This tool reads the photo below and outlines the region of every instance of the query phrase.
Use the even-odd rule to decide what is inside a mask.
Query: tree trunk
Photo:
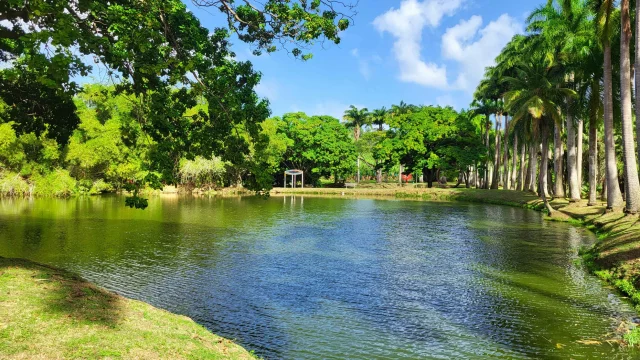
[[[530,158],[530,162],[529,171],[530,169],[529,178],[529,186],[528,190],[531,192],[536,193],[537,185],[536,177],[537,173],[538,161],[539,146],[532,144],[530,148],[531,155]]]
[[[509,160],[509,143],[508,138],[509,140],[508,125],[508,115],[505,115],[504,120],[505,121],[504,126],[503,149],[503,190],[510,190],[510,183]]]
[[[604,47],[604,127],[605,161],[607,188],[607,209],[611,210],[616,207],[622,207],[623,201],[620,189],[617,170],[614,137],[613,110],[612,64],[611,55],[611,43],[606,43]]]
[[[520,161],[520,166],[518,175],[517,186],[516,190],[521,191],[523,191],[524,187],[525,166],[526,150],[526,144],[523,140],[522,146],[521,144]]]
[[[358,154],[357,159],[357,183],[361,182],[360,181],[360,157]]]
[[[545,191],[548,187],[547,178],[548,180],[548,156],[543,156],[541,162],[540,172],[539,179],[539,187],[541,188],[540,195],[547,210],[550,216],[552,215],[553,211],[548,201],[546,191]],[[549,146],[548,141],[548,132],[546,129],[542,131],[542,153],[547,155]]]
[[[597,182],[598,170],[597,127],[597,113],[591,113],[589,121],[589,199],[588,206],[595,206],[597,201]]]
[[[640,161],[640,74],[640,17],[640,1],[636,0],[636,25],[635,50],[635,90],[636,100],[635,104],[636,122],[636,130],[637,144],[638,158]]]
[[[621,53],[620,60],[621,82],[621,104],[622,124],[623,162],[625,181],[626,212],[632,214],[636,214],[640,208],[640,182],[638,175],[633,127],[632,109],[630,51],[631,29],[629,5],[629,0],[621,0],[621,40],[620,49]]]
[[[489,189],[490,187],[489,167],[490,151],[490,120],[488,115],[485,128],[487,130],[485,131],[486,135],[486,142],[487,156],[484,169],[484,175],[483,188],[485,189]]]
[[[571,203],[579,201],[581,196],[578,181],[577,158],[576,135],[576,131],[573,117],[570,110],[568,109],[566,118],[567,150],[567,171],[569,186],[569,195]],[[567,99],[569,109],[571,104],[571,100],[570,98]]]
[[[399,164],[399,183],[402,184],[402,179],[403,165],[401,164]]]
[[[377,169],[376,172],[376,182],[379,184],[383,183],[382,182],[382,169]]]
[[[495,147],[494,158],[493,175],[492,180],[491,189],[499,189],[499,183],[500,179],[499,175],[500,171],[500,136],[499,127],[501,120],[501,116],[496,115],[496,122],[495,127],[496,131],[495,138]]]
[[[564,156],[563,152],[563,146],[561,137],[562,135],[562,124],[555,124],[554,129],[554,151],[553,153],[555,178],[554,195],[561,198],[565,197],[565,193],[563,183],[563,160]],[[546,154],[544,147],[542,153]]]
[[[547,170],[547,182],[548,186],[544,189],[547,191],[545,195],[548,197],[552,197],[550,196],[554,193],[553,190],[554,190],[552,185],[553,183],[553,179],[552,172],[548,167]],[[552,159],[553,157],[553,152],[551,148],[547,147],[546,154],[547,152],[547,159]],[[543,151],[544,153],[544,149],[543,147]]]
[[[513,157],[511,171],[511,184],[509,188],[511,190],[515,190],[516,188],[517,177],[518,157],[518,137],[514,135],[513,142]]]
[[[578,180],[580,195],[582,195],[583,177],[583,145],[584,123],[584,119],[578,119],[577,122],[577,131],[576,129],[577,135],[576,145],[577,151],[577,162]]]

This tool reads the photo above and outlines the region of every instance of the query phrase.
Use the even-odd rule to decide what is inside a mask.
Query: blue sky
[[[342,43],[337,45],[327,43],[324,48],[312,48],[313,60],[302,62],[283,51],[257,57],[252,55],[250,47],[235,38],[233,47],[238,59],[251,61],[257,70],[263,72],[263,79],[257,90],[260,95],[269,98],[273,115],[281,115],[286,112],[301,111],[314,115],[325,114],[339,117],[350,104],[371,109],[388,106],[403,101],[414,104],[450,105],[458,109],[469,106],[473,91],[482,75],[484,67],[492,64],[494,58],[513,35],[523,31],[525,19],[529,12],[547,0],[360,0],[354,24],[342,34]],[[211,28],[221,24],[221,15],[215,8],[204,11],[193,6],[190,0],[184,1],[201,20],[204,26]]]

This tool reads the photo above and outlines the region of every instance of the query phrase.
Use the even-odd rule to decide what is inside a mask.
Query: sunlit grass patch
[[[55,358],[84,359],[88,358],[135,359],[249,359],[253,357],[250,353],[231,341],[213,334],[187,317],[173,314],[138,301],[127,299],[86,282],[74,275],[61,270],[38,265],[22,260],[0,258],[0,350],[0,359]]]

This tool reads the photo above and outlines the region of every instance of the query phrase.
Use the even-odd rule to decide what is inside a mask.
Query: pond
[[[68,199],[0,199],[0,256],[24,258],[68,269],[110,290],[189,317],[218,334],[233,339],[266,359],[361,359],[470,358],[503,359],[634,358],[640,354],[605,341],[616,338],[616,329],[628,326],[635,315],[630,306],[575,263],[578,249],[596,241],[591,233],[563,223],[545,222],[540,214],[529,210],[491,205],[308,197],[237,198],[151,197],[147,210],[128,209],[120,196]]]

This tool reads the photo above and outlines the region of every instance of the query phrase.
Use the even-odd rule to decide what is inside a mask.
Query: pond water
[[[0,257],[21,257],[71,270],[108,289],[190,317],[216,333],[234,340],[267,359],[428,359],[528,359],[637,358],[640,354],[604,341],[616,338],[616,328],[625,326],[636,316],[630,307],[574,262],[579,248],[595,241],[593,234],[563,223],[544,222],[539,213],[516,208],[486,205],[307,197],[237,198],[154,197],[146,210],[127,209],[121,196],[65,199],[0,199]]]

